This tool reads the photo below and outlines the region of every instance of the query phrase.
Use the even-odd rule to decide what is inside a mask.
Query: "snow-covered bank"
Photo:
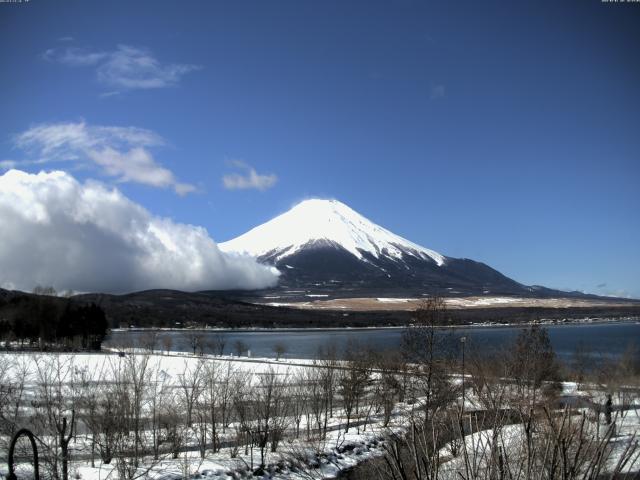
[[[0,379],[19,382],[23,407],[17,419],[31,427],[30,418],[40,408],[45,382],[51,381],[51,387],[67,394],[69,402],[82,388],[89,397],[66,407],[66,401],[54,408],[69,408],[64,415],[69,416],[75,407],[79,416],[87,413],[87,403],[97,391],[99,396],[109,395],[109,388],[124,381],[125,392],[134,388],[129,382],[139,374],[146,379],[148,392],[142,405],[144,419],[154,415],[156,397],[163,394],[169,400],[168,409],[179,416],[185,415],[180,399],[190,387],[192,394],[205,394],[203,377],[198,377],[196,372],[220,372],[217,382],[224,382],[223,375],[233,371],[233,378],[243,383],[236,388],[252,388],[246,401],[257,401],[265,385],[265,378],[277,379],[278,388],[295,388],[296,383],[308,377],[302,372],[314,366],[307,360],[283,360],[191,355],[182,353],[150,354],[133,350],[127,352],[71,354],[64,353],[0,352]],[[324,478],[333,476],[363,460],[382,453],[382,439],[388,428],[395,428],[395,420],[384,428],[381,415],[372,413],[349,419],[343,408],[335,405],[322,426],[319,419],[309,414],[295,418],[290,410],[285,413],[284,422],[291,426],[297,423],[298,434],[288,433],[276,452],[269,451],[264,471],[265,478]],[[253,479],[253,472],[260,464],[258,447],[244,447],[241,439],[244,427],[238,419],[230,421],[216,433],[217,451],[213,451],[210,438],[204,456],[200,456],[201,441],[199,428],[210,429],[212,425],[203,419],[200,425],[181,429],[180,453],[176,454],[167,446],[161,448],[157,459],[145,453],[136,474],[166,480],[192,476],[223,480]],[[95,466],[91,467],[92,443],[102,440],[83,428],[78,431],[70,448],[73,478],[93,480],[121,477],[118,462],[102,463],[96,451]],[[155,433],[146,419],[140,436],[150,442]],[[38,433],[44,445],[53,445],[57,441],[55,435]],[[0,438],[0,445],[6,445],[8,437]],[[0,468],[0,474],[6,474],[6,469]],[[348,422],[352,427],[345,431]]]
[[[99,480],[145,476],[159,480],[206,477],[215,480],[240,480],[254,477],[288,479],[329,478],[374,456],[388,454],[387,448],[422,424],[429,401],[423,394],[428,377],[411,363],[402,371],[368,357],[348,364],[335,361],[283,360],[193,355],[184,353],[152,354],[131,350],[125,352],[76,354],[60,353],[0,353],[0,380],[3,385],[13,383],[13,391],[21,391],[21,406],[15,420],[36,430],[47,455],[56,449],[56,432],[50,425],[52,419],[76,415],[81,424],[70,447],[72,474],[76,479]],[[439,416],[436,428],[450,427],[468,421],[460,440],[481,469],[498,437],[502,450],[517,462],[523,457],[522,423],[530,410],[515,382],[498,376],[481,387],[482,375],[466,374],[464,389],[461,375],[447,374],[438,381],[438,389],[446,392],[431,414]],[[640,428],[638,397],[613,397],[613,419],[617,429],[606,444],[608,469],[624,456],[624,448]],[[604,415],[594,416],[607,399],[601,385],[567,382],[560,385],[559,395],[587,398],[593,407],[571,408],[571,419],[584,413],[587,423],[586,433],[607,431]],[[544,442],[554,440],[544,432],[565,414],[563,409],[546,402],[535,430]],[[460,471],[460,445],[437,446],[442,474]],[[107,419],[108,433],[127,431],[113,447],[117,453],[110,463],[101,463],[102,445],[109,442],[104,430],[90,425],[93,418],[99,423]],[[489,422],[492,408],[504,415],[519,410],[521,420],[504,417],[497,430]],[[141,448],[136,468],[131,457],[139,436]],[[492,406],[487,404],[489,388],[501,396]],[[640,469],[637,458],[624,466],[630,472]],[[90,466],[94,444],[101,452],[94,455],[95,466]],[[332,402],[323,400],[326,392],[332,392]],[[225,419],[222,408],[234,409]],[[132,409],[139,408],[139,417],[131,416]],[[354,388],[360,388],[359,396],[351,397]],[[9,439],[0,435],[0,446]],[[130,472],[124,477],[123,464]],[[264,467],[257,472],[264,458]]]

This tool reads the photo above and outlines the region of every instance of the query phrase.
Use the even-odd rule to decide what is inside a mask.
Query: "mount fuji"
[[[372,222],[338,200],[309,199],[298,204],[288,211],[232,240],[218,244],[223,251],[252,255],[261,263],[275,266],[281,273],[279,290],[294,293],[296,289],[301,293],[320,293],[326,296],[380,295],[385,294],[421,295],[432,294],[451,295],[506,294],[511,295],[544,296],[561,293],[541,287],[531,287],[520,284],[483,263],[471,260],[448,257],[403,238]]]

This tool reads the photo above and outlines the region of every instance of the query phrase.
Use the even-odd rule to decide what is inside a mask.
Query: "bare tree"
[[[201,395],[204,388],[203,384],[204,380],[202,375],[204,362],[199,361],[194,364],[185,359],[183,373],[178,376],[178,382],[182,397],[180,404],[185,408],[185,420],[187,427],[191,428],[193,420],[193,411],[197,398]]]
[[[535,408],[542,396],[552,394],[554,384],[559,378],[559,368],[554,351],[549,338],[547,330],[536,325],[529,328],[522,330],[510,349],[511,375],[515,381],[518,390],[524,401],[528,402],[527,408]],[[546,387],[543,392],[542,387]]]
[[[25,406],[25,396],[26,384],[31,380],[30,363],[28,357],[22,356],[10,360],[6,355],[0,355],[0,446],[7,448],[7,439],[11,439],[13,435],[20,427],[21,418],[20,414]]]
[[[206,401],[202,398],[206,390],[205,365],[205,360],[199,360],[195,365],[191,362],[185,361],[183,372],[179,377],[179,383],[182,399],[181,403],[185,412],[185,422],[186,426],[185,433],[191,430],[198,441],[201,458],[204,458],[206,445],[207,433],[207,414]]]
[[[320,374],[322,387],[326,397],[326,404],[327,411],[325,412],[328,417],[332,417],[336,383],[337,379],[336,372],[339,368],[338,352],[335,344],[328,343],[318,349],[314,365],[321,367]]]
[[[245,455],[248,455],[250,446],[253,449],[253,444],[251,440],[251,431],[255,430],[254,423],[254,416],[252,402],[254,395],[254,388],[251,379],[251,375],[245,372],[237,372],[230,387],[233,408],[233,412],[235,416],[235,427],[236,438],[235,440],[236,444],[245,446]],[[231,452],[232,459],[238,451],[237,449]]]
[[[181,398],[181,392],[172,391],[167,394],[166,402],[161,406],[160,421],[161,428],[164,433],[163,441],[168,445],[171,458],[177,459],[186,439],[186,426],[184,420],[184,416],[176,410],[175,406],[180,404]]]
[[[303,385],[305,389],[304,395],[307,400],[307,407],[305,411],[307,430],[307,440],[311,439],[312,429],[312,425],[315,425],[315,429],[320,432],[323,439],[326,435],[327,413],[329,409],[328,404],[328,397],[325,389],[324,376],[324,368],[315,365],[313,368],[307,368],[303,371],[305,376]]]
[[[204,336],[201,334],[193,332],[188,337],[190,345],[194,356],[198,352],[201,356],[204,352],[205,345],[204,340]]]
[[[423,301],[414,313],[412,326],[404,331],[402,340],[404,352],[408,361],[415,365],[413,388],[414,396],[420,398],[424,415],[424,422],[429,423],[431,413],[451,401],[452,391],[447,375],[446,364],[448,359],[451,355],[450,342],[442,328],[448,326],[449,319],[444,301],[441,297],[433,297]]]
[[[354,415],[358,416],[360,412],[360,403],[371,380],[372,365],[370,361],[369,353],[359,345],[355,343],[349,343],[345,356],[345,360],[341,365],[338,378],[338,389],[342,398],[343,406],[346,416],[345,433],[348,432]]]
[[[173,343],[172,336],[168,334],[162,337],[162,342],[164,349],[167,354],[171,351]]]
[[[267,454],[267,443],[271,442],[271,451],[275,452],[288,422],[288,403],[285,398],[285,388],[288,378],[288,373],[281,376],[270,366],[267,371],[260,374],[253,407],[255,414],[255,422],[251,429],[260,450],[261,459],[260,468],[265,469]]]
[[[94,370],[85,369],[79,370],[79,392],[77,421],[83,425],[89,433],[91,446],[91,465],[95,468],[95,459],[96,449],[98,449],[103,462],[107,464],[111,462],[111,453],[113,436],[109,435],[116,420],[111,417],[114,413],[112,401],[113,397],[109,391],[110,378],[104,361],[101,366]]]
[[[158,362],[151,370],[149,389],[148,416],[149,416],[148,429],[151,436],[151,444],[154,460],[159,460],[160,456],[160,446],[164,439],[162,427],[162,413],[166,410],[167,402],[170,386],[167,374]]]
[[[386,463],[388,467],[385,471],[393,478],[404,479],[412,478],[427,479],[438,479],[440,472],[440,449],[444,444],[451,430],[450,419],[446,412],[447,407],[455,403],[457,393],[448,376],[447,363],[452,354],[447,333],[442,329],[450,324],[444,300],[439,297],[432,297],[422,302],[412,316],[413,324],[403,332],[402,344],[404,356],[411,367],[406,376],[410,381],[399,388],[404,397],[405,385],[411,397],[409,401],[416,404],[422,413],[421,418],[414,414],[419,412],[414,408],[409,409],[408,424],[408,431],[406,435],[392,434],[387,447]]]
[[[81,392],[79,398],[79,411],[78,418],[87,430],[90,436],[91,446],[91,461],[93,467],[96,448],[103,463],[109,465],[116,450],[119,436],[129,432],[129,427],[121,415],[122,406],[120,402],[120,390],[116,385],[113,375],[115,371],[114,362],[106,361],[95,371],[83,371],[81,375]]]
[[[132,480],[145,474],[151,466],[146,464],[144,468],[140,468],[140,462],[144,452],[143,437],[143,417],[144,409],[148,401],[148,388],[150,381],[149,354],[135,355],[131,354],[124,357],[119,357],[117,363],[113,365],[114,392],[116,397],[116,415],[121,424],[117,431],[115,438],[114,458],[116,459],[116,467],[121,480]],[[133,435],[129,435],[132,430]]]
[[[217,333],[211,339],[211,348],[215,355],[221,356],[224,355],[224,352],[226,344],[226,340],[223,334]]]
[[[158,333],[151,331],[147,331],[142,334],[139,339],[139,344],[140,348],[147,350],[149,353],[153,354],[155,350],[158,340]]]
[[[307,378],[307,369],[300,369],[293,375],[287,393],[289,399],[292,418],[293,422],[295,425],[295,437],[299,439],[300,431],[300,426],[302,419],[308,411],[307,405],[308,401],[308,389],[306,384]]]
[[[217,397],[218,398],[223,434],[230,423],[231,413],[234,396],[238,390],[242,389],[243,385],[250,381],[250,373],[234,368],[232,362],[227,362],[220,375],[220,380]]]
[[[287,350],[285,344],[281,342],[277,342],[273,347],[273,350],[276,356],[276,361],[278,361],[283,355]]]
[[[36,361],[37,401],[32,402],[35,413],[33,419],[37,429],[41,433],[40,438],[44,439],[41,444],[44,448],[44,454],[42,458],[49,473],[54,479],[68,480],[69,445],[75,434],[77,392],[75,388],[74,367],[72,357],[63,357],[59,355],[39,357]]]
[[[234,349],[235,352],[237,356],[241,356],[247,352],[249,347],[248,348],[247,344],[240,340],[236,340],[233,345]]]
[[[395,352],[386,351],[381,353],[374,362],[374,364],[378,372],[378,380],[375,384],[374,397],[383,413],[383,426],[387,427],[391,419],[392,412],[397,399],[401,397],[403,386],[404,359]]]

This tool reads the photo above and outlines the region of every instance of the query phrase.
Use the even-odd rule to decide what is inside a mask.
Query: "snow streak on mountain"
[[[230,241],[220,244],[220,249],[245,253],[258,258],[270,258],[275,264],[309,246],[322,243],[338,245],[362,261],[367,253],[377,259],[382,256],[402,261],[403,256],[411,256],[418,259],[430,259],[440,266],[445,262],[445,257],[434,251],[423,247],[401,237],[375,224],[346,205],[336,200],[310,199],[300,203],[287,212],[269,221]]]

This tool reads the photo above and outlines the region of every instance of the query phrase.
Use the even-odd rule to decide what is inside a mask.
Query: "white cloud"
[[[116,49],[111,51],[96,51],[76,47],[58,48],[49,49],[43,55],[44,59],[71,66],[77,66],[94,67],[99,82],[108,87],[125,90],[164,88],[177,85],[184,74],[203,68],[199,65],[187,64],[162,64],[148,49],[124,45],[118,45]]]
[[[185,290],[220,289],[251,289],[272,286],[277,283],[278,273],[275,269],[259,265],[252,258],[222,253],[204,228],[180,223],[153,215],[141,206],[128,199],[119,191],[93,181],[80,183],[67,173],[59,171],[31,174],[17,170],[11,170],[0,176],[0,230],[2,234],[0,245],[0,285],[29,291],[36,285],[51,285],[59,291],[70,289],[76,291],[123,292],[154,288],[171,288]]]
[[[632,294],[627,290],[623,289],[619,289],[611,287],[606,283],[597,284],[593,292],[584,292],[587,293],[593,293],[597,295],[612,297],[625,298],[633,298]]]
[[[162,188],[172,187],[176,193],[182,195],[194,191],[195,186],[179,182],[171,171],[157,163],[148,148],[164,145],[164,140],[160,136],[149,130],[132,127],[92,126],[80,121],[79,123],[69,123],[45,124],[35,126],[17,136],[15,142],[17,146],[40,156],[39,162],[54,161],[92,162],[100,168],[104,174],[116,178],[122,182],[134,182]]]
[[[241,161],[235,161],[229,162],[233,166],[244,171],[244,174],[236,173],[228,174],[223,176],[223,183],[226,188],[231,190],[246,189],[255,189],[263,191],[274,186],[277,181],[277,176],[274,174],[258,174],[254,168]]]

